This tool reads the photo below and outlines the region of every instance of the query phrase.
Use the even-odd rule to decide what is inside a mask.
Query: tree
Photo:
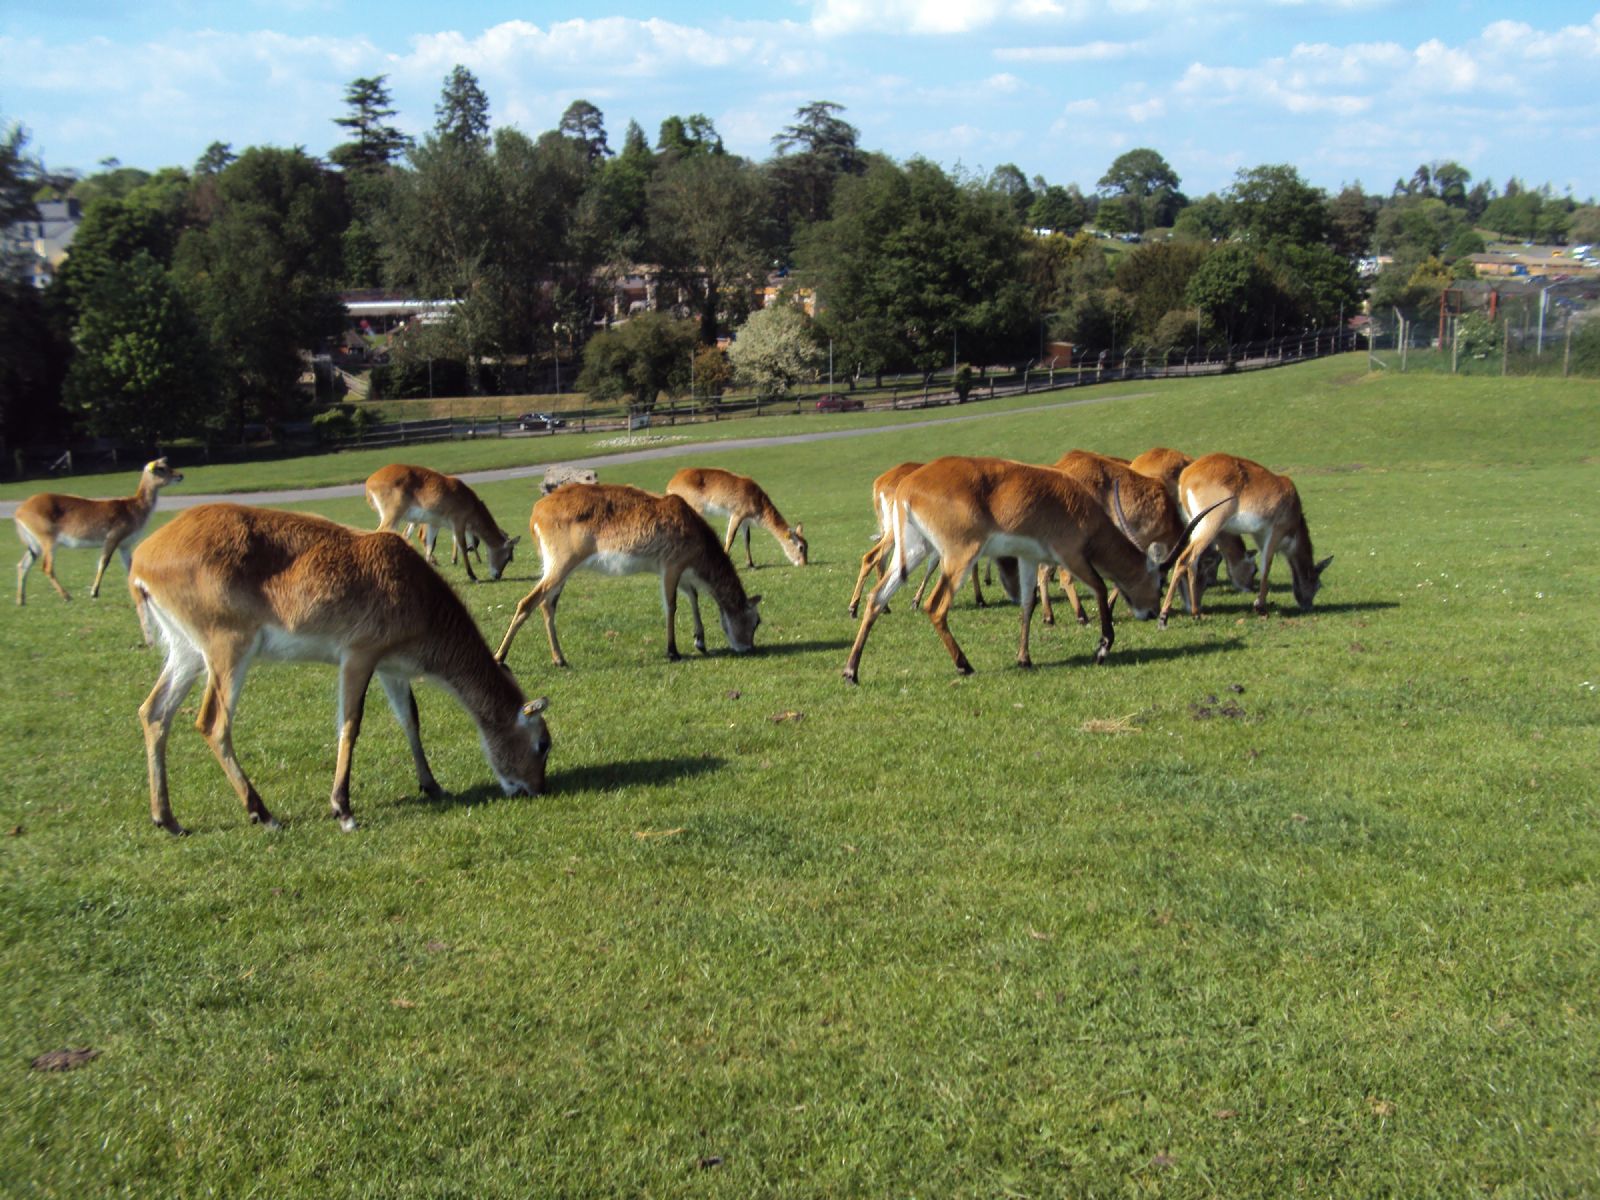
[[[1157,151],[1147,148],[1136,148],[1118,156],[1096,185],[1107,198],[1123,201],[1124,225],[1137,233],[1152,227],[1170,225],[1183,205],[1184,199],[1178,191],[1181,179]],[[1096,216],[1101,228],[1107,228],[1102,217]]]
[[[1260,262],[1256,251],[1242,244],[1230,243],[1221,246],[1211,253],[1192,275],[1186,288],[1186,297],[1190,305],[1199,309],[1220,329],[1229,344],[1247,338],[1253,331],[1264,305],[1269,302],[1270,279]]]
[[[1335,252],[1352,259],[1368,255],[1378,218],[1376,198],[1366,196],[1359,182],[1342,188],[1338,195],[1328,201],[1327,240]]]
[[[725,303],[737,317],[747,309],[755,282],[762,277],[767,256],[761,221],[768,205],[764,178],[745,159],[721,154],[691,154],[665,163],[656,172],[649,189],[649,235],[663,266],[698,299],[702,342],[715,343],[718,334],[719,318]]]
[[[489,102],[476,77],[465,65],[457,64],[446,78],[435,110],[436,120],[434,132],[442,140],[482,145],[488,142],[490,135]]]
[[[38,219],[38,210],[33,197],[43,171],[40,165],[26,150],[28,135],[20,125],[11,124],[0,138],[0,229],[4,229],[19,221]]]
[[[1570,216],[1568,231],[1569,238],[1576,244],[1593,244],[1600,241],[1600,206],[1590,204],[1576,208]]]
[[[352,134],[352,139],[333,148],[328,158],[345,171],[380,171],[385,169],[407,149],[412,140],[395,128],[385,123],[385,119],[394,114],[385,76],[356,78],[346,88],[345,99],[350,111],[346,117],[334,118],[334,123]]]
[[[1213,193],[1202,197],[1185,206],[1178,215],[1173,225],[1173,237],[1177,239],[1205,242],[1215,242],[1227,237],[1231,231],[1232,214],[1228,205],[1219,197]]]
[[[237,159],[229,143],[214,140],[194,163],[193,173],[197,176],[215,176]]]
[[[693,394],[696,398],[701,397],[719,398],[733,382],[733,368],[726,351],[718,346],[701,344],[694,353],[692,378]]]
[[[659,128],[657,150],[665,156],[721,155],[725,153],[721,137],[717,132],[711,119],[703,114],[695,113],[686,118],[674,115],[664,119]]]
[[[1130,328],[1123,330],[1126,336],[1154,337],[1159,320],[1168,312],[1186,306],[1188,282],[1210,251],[1210,246],[1199,243],[1179,240],[1144,244],[1120,258],[1115,275],[1116,287],[1131,300]]]
[[[1035,198],[1034,192],[1022,171],[1013,164],[1007,163],[994,168],[989,177],[988,187],[1002,197],[1013,210],[1018,221],[1025,224]]]
[[[783,244],[789,245],[793,228],[828,218],[837,179],[863,172],[866,160],[859,148],[858,130],[838,115],[845,107],[828,101],[814,101],[797,109],[794,122],[772,138],[777,154],[768,167],[772,179],[775,208]]]
[[[349,219],[338,179],[301,151],[251,147],[216,177],[216,212],[207,226],[188,230],[181,237],[175,257],[175,278],[206,334],[218,384],[236,432],[250,419],[273,425],[297,412],[304,401],[296,385],[302,369],[301,353],[342,328],[343,314],[335,293],[341,233]]]
[[[1027,212],[1027,224],[1034,229],[1044,229],[1056,233],[1073,234],[1084,224],[1086,211],[1081,194],[1077,193],[1075,186],[1049,185],[1036,192]]]
[[[82,312],[75,330],[76,352],[66,378],[64,391],[68,409],[90,435],[127,439],[139,446],[149,446],[161,439],[197,433],[205,421],[207,348],[196,319],[163,266],[146,250],[140,249],[127,261],[113,263],[107,271],[95,278],[80,304]]]
[[[613,152],[608,147],[602,111],[587,100],[579,99],[573,101],[564,112],[558,125],[558,131],[564,136],[577,142],[582,146],[587,161],[592,164],[611,156]]]
[[[927,374],[961,355],[975,360],[1027,351],[1036,341],[1038,310],[1022,264],[1025,232],[998,196],[980,185],[960,185],[933,163],[915,158],[902,167],[886,161],[874,162],[863,176],[840,180],[832,218],[804,232],[797,253],[801,277],[814,282],[824,308],[821,322],[841,358],[859,372],[874,373],[910,366]]]
[[[82,314],[82,304],[105,277],[144,253],[163,269],[171,268],[182,233],[190,226],[195,190],[181,170],[168,168],[122,196],[103,195],[87,205],[70,249],[56,279],[57,299],[75,319]]]
[[[652,410],[660,392],[682,392],[690,380],[690,363],[698,342],[695,323],[657,312],[640,314],[612,329],[595,335],[587,344],[577,387],[602,404],[627,397],[631,410],[645,412]]]
[[[738,378],[752,385],[761,397],[769,398],[784,395],[799,381],[814,376],[818,366],[819,356],[811,321],[798,306],[781,301],[756,312],[740,327],[728,353]]]
[[[1329,220],[1324,191],[1306,183],[1292,165],[1277,164],[1239,170],[1225,197],[1230,213],[1230,225],[1234,233],[1262,246],[1283,242],[1301,245],[1315,245],[1326,240]]]
[[[1469,228],[1463,210],[1451,208],[1436,198],[1408,197],[1389,203],[1378,215],[1373,240],[1377,249],[1410,266],[1428,257],[1440,255],[1458,233]]]

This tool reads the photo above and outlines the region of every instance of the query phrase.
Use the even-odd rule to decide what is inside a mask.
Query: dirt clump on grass
[[[63,1072],[78,1069],[99,1056],[100,1050],[85,1048],[64,1048],[47,1052],[38,1056],[32,1060],[31,1066],[33,1070],[49,1072]]]

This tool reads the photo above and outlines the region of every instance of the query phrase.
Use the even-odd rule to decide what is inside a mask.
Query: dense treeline
[[[522,390],[553,357],[584,367],[579,386],[648,407],[660,390],[715,392],[736,373],[761,390],[781,391],[830,356],[840,378],[1032,357],[1049,337],[1096,349],[1228,344],[1331,324],[1363,303],[1357,261],[1373,252],[1393,257],[1373,286],[1379,303],[1417,303],[1469,271],[1484,226],[1509,237],[1600,239],[1600,210],[1510,181],[1499,191],[1452,162],[1424,165],[1382,197],[1353,184],[1330,197],[1284,163],[1241,170],[1225,191],[1191,199],[1159,152],[1143,147],[1118,156],[1089,193],[1002,165],[984,178],[866,151],[840,105],[819,101],[801,107],[761,163],[731,153],[704,114],[668,117],[652,140],[632,121],[615,149],[601,110],[580,99],[540,136],[491,124],[489,100],[470,71],[458,65],[444,81],[431,130],[414,142],[397,130],[383,77],[353,80],[337,125],[347,136],[322,161],[297,148],[211,146],[192,168],[146,172],[113,166],[86,178],[52,178],[28,156],[24,131],[11,126],[0,145],[0,214],[7,223],[31,215],[36,199],[72,194],[85,213],[64,268],[42,295],[0,271],[0,435],[11,446],[84,434],[155,440],[233,438],[304,415],[314,399],[299,386],[306,351],[337,339],[344,325],[339,290],[382,287],[453,302],[446,320],[409,325],[388,343],[390,388],[403,387],[423,361],[469,390]],[[613,325],[616,284],[637,273],[650,277],[654,314]],[[771,281],[814,302],[815,317],[751,319]],[[744,332],[734,363],[714,348],[719,336]]]

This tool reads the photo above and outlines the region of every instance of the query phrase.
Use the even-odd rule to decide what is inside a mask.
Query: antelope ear
[[[792,530],[792,534],[796,537],[803,537],[803,522],[795,525]]]
[[[540,697],[526,703],[522,709],[523,715],[530,717],[541,713],[547,709],[549,705],[549,701],[548,697]]]
[[[1154,542],[1148,546],[1146,551],[1147,563],[1152,571],[1161,571],[1167,559],[1168,549],[1163,543]]]
[[[1319,577],[1324,570],[1331,562],[1334,556],[1330,555],[1315,566],[1315,572]]]
[[[748,597],[747,607],[752,609],[759,605],[762,598],[759,594]]]
[[[519,535],[509,538],[507,544],[512,547],[513,547],[521,541],[521,535]]]

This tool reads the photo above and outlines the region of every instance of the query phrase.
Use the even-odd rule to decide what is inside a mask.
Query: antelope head
[[[743,611],[731,613],[725,609],[720,610],[720,618],[731,648],[737,653],[744,654],[753,650],[755,633],[760,623],[758,608],[761,595],[748,597]]]
[[[507,538],[502,534],[503,543],[498,547],[490,546],[488,552],[488,576],[491,581],[499,580],[505,568],[513,559],[515,545],[520,540],[520,536]]]
[[[803,535],[803,522],[787,529],[783,544],[784,552],[794,566],[806,566],[808,559],[808,544]]]

